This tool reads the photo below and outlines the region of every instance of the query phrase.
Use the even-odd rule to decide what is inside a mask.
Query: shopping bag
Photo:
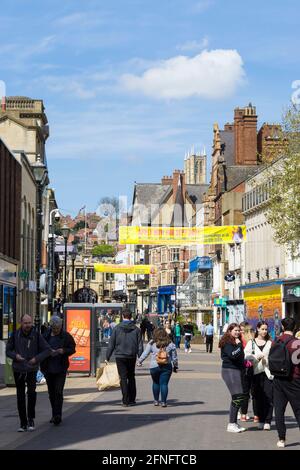
[[[97,382],[100,378],[103,373],[104,367],[99,367],[101,368],[97,368],[96,371],[96,384]]]
[[[112,388],[116,388],[120,387],[120,380],[116,364],[112,363],[113,364],[108,364],[101,368],[100,369],[103,369],[101,375],[100,375],[100,371],[99,369],[99,373],[100,377],[99,378],[96,383],[97,383],[98,389],[100,391],[106,390]]]

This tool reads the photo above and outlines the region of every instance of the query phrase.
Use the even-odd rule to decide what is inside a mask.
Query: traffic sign
[[[235,280],[235,275],[232,273],[227,273],[229,274],[225,275],[224,279],[228,282],[231,282]]]

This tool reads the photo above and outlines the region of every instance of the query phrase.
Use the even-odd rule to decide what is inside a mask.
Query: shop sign
[[[300,284],[289,284],[284,285],[284,299],[282,299],[286,302],[296,302],[300,301]]]

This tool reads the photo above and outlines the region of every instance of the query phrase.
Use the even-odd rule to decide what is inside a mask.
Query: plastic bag
[[[108,364],[101,368],[97,369],[96,379],[97,379],[96,383],[99,391],[107,390],[107,389],[120,387],[120,380],[116,364],[112,363],[113,364]]]

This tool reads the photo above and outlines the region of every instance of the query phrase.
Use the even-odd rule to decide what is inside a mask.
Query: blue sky
[[[280,121],[284,108],[291,99],[293,81],[300,79],[299,62],[300,39],[299,32],[299,4],[297,0],[275,0],[243,2],[231,0],[45,0],[1,0],[0,59],[0,80],[6,82],[6,95],[22,95],[43,99],[50,126],[50,137],[47,144],[47,154],[51,184],[56,190],[58,203],[64,213],[75,214],[85,203],[90,211],[95,210],[99,199],[104,196],[132,195],[133,182],[158,182],[163,175],[171,174],[173,169],[183,168],[184,153],[194,146],[197,150],[205,147],[209,156],[212,143],[212,126],[215,121],[221,126],[233,119],[233,108],[251,103],[256,105],[260,123]]]

